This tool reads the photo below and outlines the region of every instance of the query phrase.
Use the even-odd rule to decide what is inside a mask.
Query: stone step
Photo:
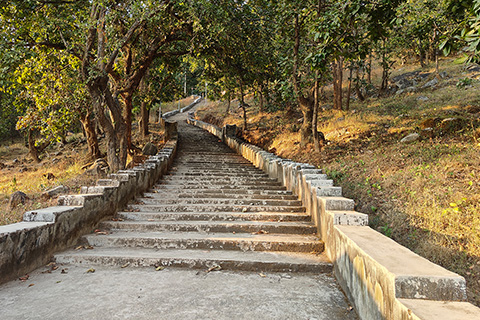
[[[120,221],[105,221],[101,223],[98,228],[110,230],[121,230],[152,231],[198,232],[215,233],[239,233],[243,232],[250,233],[263,232],[267,233],[290,234],[315,234],[317,230],[312,224],[305,222],[279,222],[257,221]]]
[[[333,265],[324,254],[277,252],[249,252],[214,250],[185,250],[163,249],[133,248],[112,247],[110,248],[97,248],[90,250],[69,251],[55,255],[56,263],[91,265],[97,265],[135,267],[173,267],[212,270],[229,270],[263,272],[296,272],[321,273],[332,273]]]
[[[177,205],[173,204],[169,205],[141,204],[129,204],[126,211],[143,211],[174,212],[259,212],[263,211],[280,212],[305,212],[305,208],[301,206],[280,206],[246,205],[227,205],[229,204],[219,205],[203,204]]]
[[[141,220],[145,221],[146,220],[172,220],[181,221],[185,220],[194,221],[272,221],[311,221],[311,217],[309,215],[303,214],[272,212],[254,212],[250,213],[220,212],[153,212],[148,212],[117,212],[117,218],[128,220],[134,220],[136,221]]]
[[[280,184],[277,180],[263,177],[259,178],[248,176],[242,177],[235,175],[230,175],[226,173],[224,176],[209,177],[205,176],[179,176],[175,175],[165,176],[161,179],[162,183],[171,183],[169,182],[195,184],[199,183],[210,184],[226,184],[230,183],[235,184],[255,184],[280,185]]]
[[[222,199],[235,199],[258,200],[266,199],[275,200],[297,200],[297,197],[293,195],[275,194],[253,194],[223,193],[193,192],[177,193],[173,194],[172,192],[148,192],[143,194],[145,198],[177,199],[175,200],[184,199],[209,199],[213,198]]]
[[[171,190],[191,190],[189,189],[197,190],[201,189],[226,190],[239,190],[243,189],[256,190],[285,190],[285,187],[280,185],[257,185],[249,184],[251,185],[243,184],[183,184],[176,184],[172,183],[166,184],[160,184],[161,180],[159,183],[155,185],[154,190],[160,190],[164,189]]]
[[[182,166],[183,167],[172,167],[169,173],[172,174],[194,174],[207,173],[216,175],[225,173],[225,171],[220,169],[206,169],[202,167],[196,168],[189,168],[191,167],[186,168]],[[230,173],[237,174],[260,174],[267,175],[262,171],[254,167],[246,167],[240,166],[242,167],[230,168]]]
[[[251,186],[281,186],[280,182],[270,180],[268,181],[263,181],[259,179],[238,179],[234,178],[226,179],[211,179],[213,180],[205,179],[183,179],[167,178],[159,181],[156,185],[206,185],[204,186],[212,185],[216,187],[221,188],[224,186],[234,185],[236,187],[242,186],[247,188]]]
[[[217,233],[179,232],[152,232],[118,231],[107,235],[101,234],[90,234],[83,237],[84,241],[88,244],[95,247],[131,247],[146,248],[169,249],[190,249],[223,250],[258,251],[278,251],[301,252],[307,253],[314,252],[319,253],[324,251],[324,243],[314,236],[283,234]]]
[[[262,188],[252,189],[230,188],[232,187],[220,189],[216,188],[188,188],[188,190],[184,190],[180,187],[176,188],[173,186],[165,186],[157,185],[150,191],[157,194],[167,195],[178,194],[182,193],[183,194],[187,193],[190,194],[221,194],[230,195],[234,194],[239,195],[292,195],[292,191],[287,191],[285,187],[274,187]]]
[[[194,171],[184,172],[172,171],[168,174],[164,175],[164,178],[176,177],[181,178],[199,178],[216,179],[224,177],[228,177],[247,178],[268,178],[268,174],[257,172],[232,172],[231,170],[228,172],[223,171],[219,171],[215,172],[207,170],[198,171]]]
[[[190,199],[186,198],[180,199],[166,199],[161,196],[151,196],[147,197],[138,198],[136,201],[137,204],[158,205],[171,205],[173,204],[181,206],[182,205],[198,204],[219,205],[239,205],[246,206],[244,205],[255,206],[302,206],[302,202],[298,200],[286,200],[264,199],[259,199],[255,200],[251,199],[240,199],[218,198],[199,199],[199,198]]]

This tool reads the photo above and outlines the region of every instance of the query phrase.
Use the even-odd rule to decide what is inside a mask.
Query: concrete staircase
[[[324,245],[316,235],[316,230],[300,201],[276,181],[272,179],[221,143],[213,136],[200,129],[181,124],[178,154],[171,171],[151,190],[126,208],[110,221],[103,221],[94,233],[84,236],[82,245],[73,250],[56,255],[57,262],[87,265],[94,264],[121,266],[185,267],[212,270],[273,271],[284,272],[331,272],[332,265],[323,253]]]

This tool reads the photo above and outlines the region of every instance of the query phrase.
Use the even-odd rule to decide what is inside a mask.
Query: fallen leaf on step
[[[87,270],[86,273],[94,273],[95,271],[95,269],[93,268],[91,268]]]
[[[103,231],[99,229],[96,229],[95,232],[97,235],[108,235],[108,232],[107,231]]]
[[[29,275],[27,274],[19,278],[20,281],[25,281],[29,279]]]
[[[55,265],[54,265],[51,267],[52,271],[57,270],[59,267]]]
[[[131,263],[127,263],[123,265],[122,264],[121,268],[125,268],[129,266],[130,264]]]
[[[214,265],[216,266],[213,266],[208,269],[207,270],[206,272],[208,273],[212,271],[218,271],[222,270],[222,267],[218,265]]]
[[[254,234],[268,234],[268,232],[264,230],[260,230],[256,232],[251,233]]]
[[[60,281],[62,280],[60,280],[56,282],[57,284],[62,282]]]
[[[156,220],[152,219],[147,219],[147,221],[148,221],[152,222]]]
[[[165,269],[165,267],[163,266],[158,266],[154,269],[157,271],[160,271]]]
[[[259,273],[259,276],[264,277],[266,277],[266,275],[262,273]]]
[[[248,211],[248,209],[244,207],[242,210],[243,213],[244,211],[244,213]]]
[[[84,249],[90,250],[95,248],[94,247],[90,245],[91,246],[84,246]]]
[[[79,251],[77,250],[81,250],[85,247],[81,245],[81,246],[76,247],[75,250]]]
[[[51,262],[46,265],[47,267],[51,266],[55,266],[57,264],[55,262]]]
[[[68,272],[66,270],[68,269],[62,269],[61,272],[61,274],[65,274]]]
[[[36,284],[32,283],[27,287],[31,287],[35,285]]]

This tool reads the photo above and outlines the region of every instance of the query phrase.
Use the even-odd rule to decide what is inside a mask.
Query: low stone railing
[[[234,136],[231,126],[221,128],[189,117],[188,123],[204,129],[216,136],[234,150],[299,196],[312,218],[325,245],[326,254],[334,264],[335,276],[355,308],[361,319],[449,319],[480,319],[480,309],[466,302],[466,283],[464,278],[439,266],[416,254],[368,226],[368,215],[354,211],[354,201],[343,197],[341,188],[333,186],[333,182],[320,170],[311,165],[283,159],[256,146],[249,144]]]
[[[96,186],[81,188],[80,194],[61,196],[58,200],[58,206],[26,212],[23,218],[23,222],[8,225],[0,226],[0,284],[13,279],[49,262],[54,253],[76,244],[80,236],[92,232],[94,227],[101,221],[114,214],[136,196],[146,191],[154,185],[168,169],[171,164],[176,153],[177,145],[177,138],[171,138],[157,155],[149,157],[144,163],[129,170],[121,170],[114,174],[110,174],[108,179],[101,179],[97,181]]]
[[[179,113],[181,113],[189,111],[191,109],[202,100],[202,97],[198,97],[196,100],[189,105],[183,108],[174,110],[167,112],[162,115],[162,118],[168,118],[173,116]]]

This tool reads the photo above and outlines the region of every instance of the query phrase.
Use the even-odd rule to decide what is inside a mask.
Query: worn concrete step
[[[302,252],[324,252],[324,243],[315,236],[283,234],[217,233],[179,232],[138,232],[118,231],[107,235],[101,234],[91,234],[83,237],[84,241],[88,244],[95,247],[134,247],[168,249],[197,249],[220,250],[261,251],[279,251]]]
[[[232,172],[230,169],[229,172],[221,171],[214,172],[205,170],[201,170],[203,171],[199,171],[193,172],[195,171],[185,172],[171,172],[168,174],[164,175],[164,178],[176,177],[181,178],[197,178],[216,179],[224,177],[250,178],[269,178],[268,174],[257,172]]]
[[[207,169],[203,167],[194,168],[188,167],[174,167],[170,169],[169,173],[174,174],[187,174],[206,173],[215,174],[215,175],[219,174],[223,174],[226,172],[221,169]],[[230,168],[230,172],[236,174],[260,174],[267,175],[263,171],[254,167],[246,167],[240,166],[235,168]]]
[[[252,212],[250,213],[220,212],[155,212],[117,212],[117,218],[128,220],[148,220],[173,220],[180,221],[184,220],[197,221],[275,221],[311,221],[311,217],[305,214],[270,212]]]
[[[286,200],[264,199],[240,199],[218,198],[213,198],[201,199],[197,198],[191,199],[187,198],[179,199],[166,199],[161,196],[151,196],[147,197],[138,198],[136,201],[137,204],[162,205],[183,205],[198,204],[221,205],[233,205],[266,206],[302,206],[302,202],[298,200]]]
[[[147,211],[170,212],[241,212],[257,212],[261,211],[282,212],[305,212],[305,208],[301,206],[280,206],[248,205],[235,205],[221,204],[217,205],[207,204],[174,205],[176,204],[166,205],[144,204],[129,204],[126,211]]]
[[[197,159],[184,159],[178,158],[174,163],[174,165],[185,165],[191,167],[196,167],[194,166],[201,167],[227,167],[248,166],[253,166],[249,161],[242,158],[233,159],[231,158],[211,160]]]
[[[195,177],[197,176],[179,176],[173,175],[169,176],[165,176],[161,179],[162,183],[168,183],[172,182],[177,183],[183,183],[194,184],[198,183],[211,184],[226,184],[230,183],[241,184],[254,184],[281,185],[276,179],[261,177],[263,178],[257,178],[248,176],[242,177],[235,175],[231,175],[225,174],[224,176],[210,177],[202,176]]]
[[[56,263],[67,263],[71,264],[140,267],[157,267],[161,266],[179,268],[205,269],[246,271],[265,272],[298,272],[321,273],[330,273],[333,269],[333,265],[324,254],[280,252],[247,252],[212,250],[181,250],[134,248],[96,248],[91,250],[68,251],[55,255]]]
[[[226,186],[231,185],[248,187],[251,186],[282,186],[279,182],[271,180],[252,179],[252,178],[247,179],[237,178],[208,179],[178,179],[174,177],[162,179],[156,184],[165,185],[212,185],[220,188],[224,185]]]
[[[257,200],[267,199],[274,200],[297,200],[297,197],[293,195],[275,194],[241,194],[233,193],[229,194],[221,193],[212,193],[188,192],[182,193],[162,192],[164,193],[156,192],[148,192],[143,194],[145,198],[149,198],[172,199],[176,200],[187,199],[209,199],[213,198],[222,199],[234,199]]]
[[[243,232],[252,233],[259,232],[289,234],[315,234],[317,230],[315,226],[307,222],[279,222],[257,221],[120,221],[105,221],[100,224],[100,228],[111,230],[124,230],[147,231],[172,231],[193,232],[220,233],[236,233]]]
[[[249,189],[251,190],[243,189],[215,189],[209,188],[201,189],[190,189],[186,191],[180,190],[174,190],[174,188],[163,188],[159,189],[155,187],[148,193],[154,193],[159,195],[172,196],[170,195],[175,194],[204,195],[202,194],[211,195],[215,195],[219,194],[224,195],[236,195],[243,196],[241,195],[256,196],[256,195],[263,196],[277,195],[284,196],[293,196],[293,193],[291,191],[287,191],[284,187],[281,187],[276,190],[260,189]],[[297,198],[296,196],[293,197]]]
[[[285,187],[280,185],[269,185],[237,184],[173,184],[175,183],[161,184],[160,182],[155,185],[154,189],[158,189],[181,190],[189,190],[191,189],[196,190],[201,189],[226,190],[239,190],[243,189],[258,190],[285,190]]]

